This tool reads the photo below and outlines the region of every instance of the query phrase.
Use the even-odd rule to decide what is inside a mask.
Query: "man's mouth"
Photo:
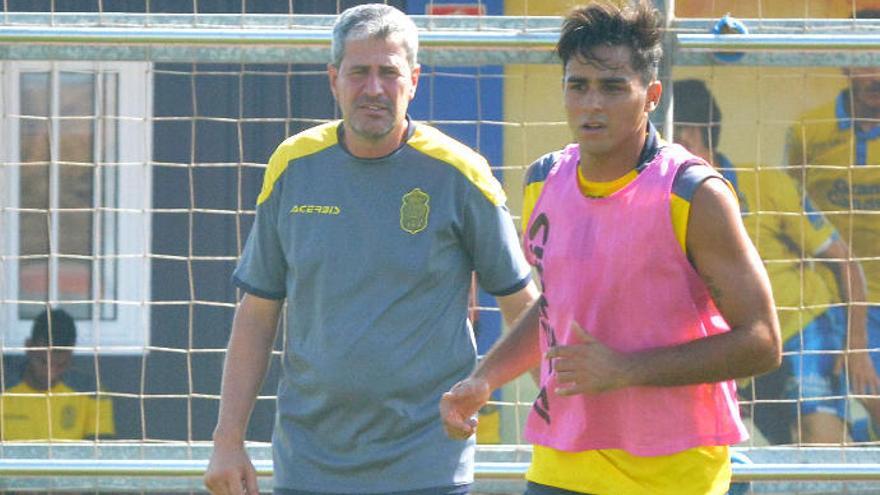
[[[370,112],[386,112],[390,111],[389,105],[379,102],[363,102],[358,105],[358,109],[359,108],[366,110]]]

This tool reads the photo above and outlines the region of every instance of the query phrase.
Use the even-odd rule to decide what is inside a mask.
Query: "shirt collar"
[[[351,156],[360,160],[381,160],[395,154],[409,142],[415,131],[417,125],[408,114],[405,117],[407,124],[407,128],[405,136],[400,145],[387,155],[375,158],[364,158],[358,157],[352,154],[345,145],[344,136],[344,125],[343,121],[339,121],[336,131],[338,143],[341,149]]]
[[[850,130],[853,126],[853,120],[851,110],[852,99],[851,98],[851,90],[847,89],[840,92],[836,100],[835,107],[835,112],[838,128],[841,131]],[[876,126],[866,131],[856,127],[856,136],[861,139],[872,140],[880,136],[880,126]]]
[[[646,167],[656,155],[660,146],[660,141],[659,134],[653,124],[648,120],[647,127],[647,136],[643,147],[640,154],[636,170],[640,171]]]

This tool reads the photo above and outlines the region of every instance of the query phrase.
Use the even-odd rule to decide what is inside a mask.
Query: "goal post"
[[[20,443],[0,440],[0,489],[100,490],[199,490],[193,476],[206,462],[219,399],[219,379],[228,330],[239,295],[228,280],[251,225],[264,166],[275,144],[298,130],[339,117],[325,80],[333,15],[231,13],[218,14],[11,12],[0,13],[0,359],[0,395],[16,384],[32,318],[49,304],[73,312],[80,332],[73,363],[84,390],[115,404],[115,436],[84,443]],[[424,72],[412,113],[484,153],[509,194],[511,212],[518,218],[524,172],[531,161],[569,140],[559,92],[561,71],[553,53],[561,22],[559,15],[417,15]],[[721,146],[739,160],[782,169],[785,132],[813,102],[843,87],[842,68],[880,66],[880,23],[873,20],[798,18],[744,18],[749,35],[709,35],[716,18],[670,18],[666,30],[666,64],[660,77],[669,95],[675,80],[698,77],[715,91],[726,113]],[[857,494],[861,483],[880,480],[880,456],[874,443],[849,440],[816,449],[798,442],[782,447],[752,442],[740,447],[756,464],[733,466],[737,481],[834,481]],[[485,491],[516,491],[531,453],[520,432],[535,393],[526,378],[493,397],[497,435],[478,447],[478,488]],[[261,476],[271,474],[269,442],[280,361],[279,340],[266,384],[260,394],[248,436]],[[483,332],[496,332],[480,344],[483,353],[502,330],[493,299],[482,293],[473,301]],[[675,95],[653,119],[670,140]],[[718,52],[744,54],[734,62],[719,62]],[[796,262],[806,267],[818,261],[806,252]],[[811,303],[803,303],[783,310],[801,311]],[[850,395],[846,403],[865,414]],[[745,397],[746,410],[757,403]]]

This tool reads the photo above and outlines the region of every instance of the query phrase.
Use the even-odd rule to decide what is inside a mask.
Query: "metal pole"
[[[199,477],[203,475],[207,466],[207,460],[121,460],[47,459],[0,459],[0,477],[111,477],[115,476],[144,477]],[[880,463],[848,464],[832,463],[800,464],[757,463],[753,464],[733,464],[733,481],[880,481]],[[522,480],[528,466],[528,462],[476,462],[475,467],[475,477],[479,479],[506,480]],[[269,477],[273,474],[272,460],[255,460],[254,465],[258,476]]]
[[[0,31],[0,43],[94,44],[151,45],[208,45],[212,46],[235,45],[287,46],[292,45],[329,45],[332,32],[328,29],[304,29],[290,28],[276,29],[198,28],[84,27],[62,26],[49,27],[37,26],[1,26]],[[538,49],[546,50],[553,47],[558,37],[556,32],[433,30],[420,31],[420,44],[429,47],[469,48],[510,47],[523,50]]]
[[[880,49],[880,35],[874,34],[748,34],[744,35],[736,34],[725,35],[705,34],[690,34],[682,33],[677,35],[677,45],[680,50],[736,51],[851,51],[875,51]]]
[[[663,59],[661,64],[659,78],[664,84],[664,92],[667,96],[661,99],[661,103],[657,110],[658,120],[661,124],[661,135],[667,140],[671,142],[673,137],[674,94],[672,90],[672,69],[675,63],[675,37],[674,33],[675,11],[675,0],[657,0],[657,7],[664,10],[664,23],[665,29],[663,43]]]

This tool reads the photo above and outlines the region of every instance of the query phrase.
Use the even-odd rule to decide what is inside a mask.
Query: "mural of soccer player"
[[[867,285],[865,298],[862,302],[857,298],[861,278],[851,270],[847,281],[842,284],[844,290],[850,291],[853,302],[848,308],[850,332],[847,353],[843,361],[850,374],[850,392],[865,397],[863,401],[873,420],[871,430],[880,424],[880,399],[870,399],[879,393],[874,382],[852,374],[868,367],[858,363],[867,358],[862,349],[880,348],[880,215],[880,107],[880,67],[851,67],[843,70],[850,83],[834,99],[804,113],[789,130],[786,146],[786,160],[791,176],[801,183],[811,201],[836,228],[850,249],[839,257],[847,264],[853,260],[860,262]],[[880,9],[856,11],[856,18],[880,19]],[[880,368],[880,352],[870,352],[875,370]],[[867,319],[867,343],[857,326]]]
[[[771,282],[780,322],[784,355],[782,367],[773,373],[756,377],[754,390],[741,391],[744,397],[758,399],[753,411],[755,423],[771,443],[842,443],[845,439],[846,425],[845,381],[837,368],[841,351],[846,346],[847,308],[836,303],[850,303],[850,292],[842,285],[854,276],[854,288],[864,288],[862,273],[856,262],[842,263],[837,260],[847,258],[848,248],[832,225],[804,197],[795,181],[778,168],[757,167],[753,164],[733,164],[719,149],[722,115],[720,108],[705,83],[699,80],[682,80],[673,83],[674,105],[675,141],[710,164],[724,176],[736,191],[745,226],[765,263]],[[863,356],[849,362],[855,386],[876,389],[880,382],[870,361]],[[854,341],[865,342],[865,318],[852,324]],[[822,266],[804,266],[803,259],[823,260]],[[856,290],[855,298],[862,301],[864,293]],[[789,399],[790,403],[768,402],[780,399]],[[828,269],[838,276],[825,276]]]

